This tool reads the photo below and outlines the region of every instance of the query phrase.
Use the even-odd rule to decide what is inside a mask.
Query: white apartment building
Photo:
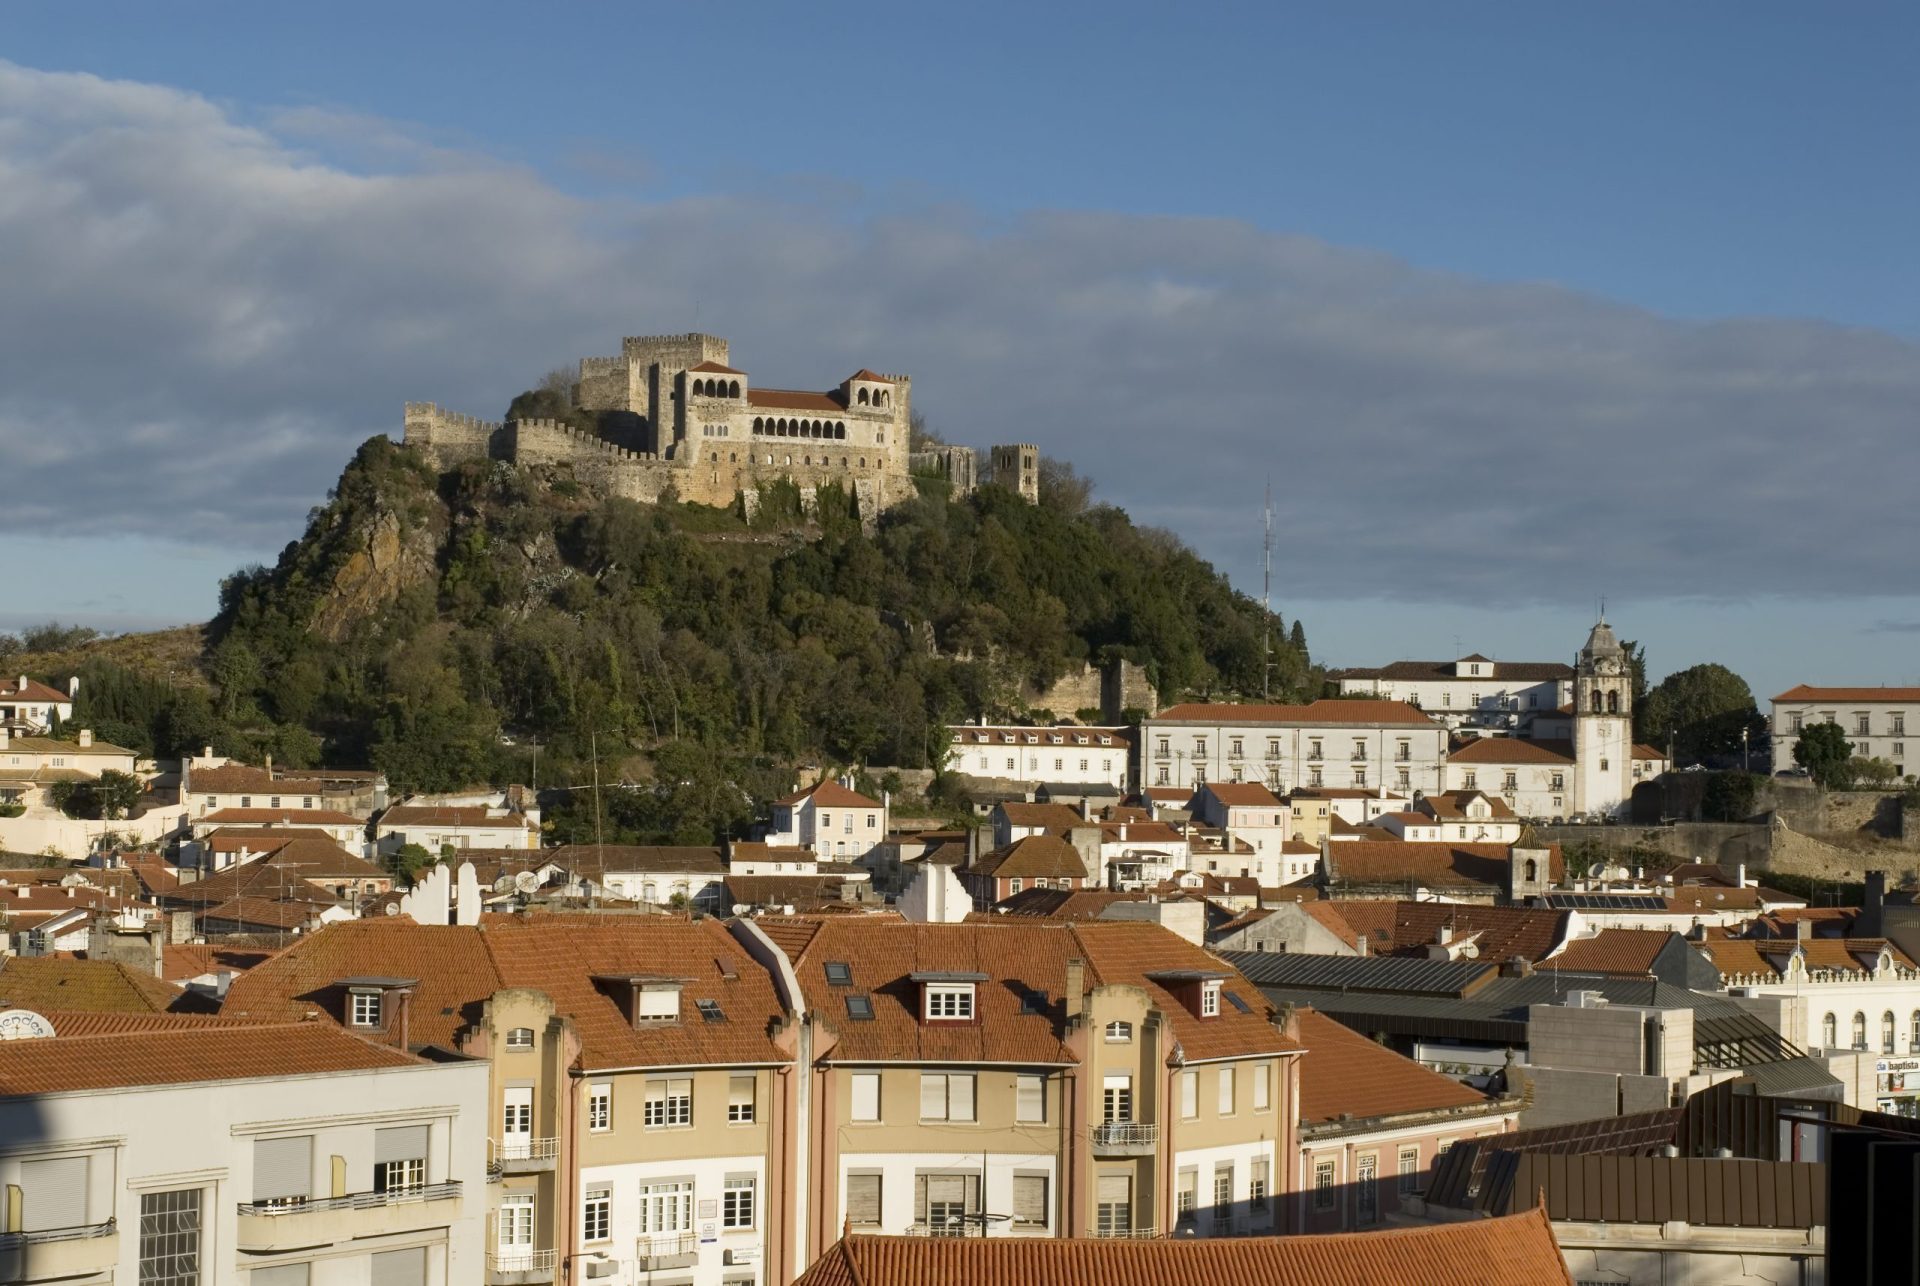
[[[1840,725],[1852,743],[1856,757],[1888,759],[1902,777],[1916,770],[1920,756],[1909,755],[1907,738],[1910,727],[1920,736],[1920,687],[1822,687],[1799,685],[1772,698],[1771,726],[1773,755],[1772,766],[1775,773],[1795,768],[1794,745],[1805,728],[1828,721]]]
[[[1447,751],[1448,730],[1421,711],[1401,701],[1321,699],[1304,706],[1194,703],[1173,706],[1142,723],[1142,781],[1145,786],[1193,789],[1208,782],[1257,782],[1279,795],[1300,787],[1434,792],[1440,790]]]
[[[1346,669],[1337,675],[1342,695],[1403,701],[1421,709],[1449,728],[1515,728],[1534,715],[1555,712],[1572,701],[1574,667],[1558,662],[1498,662],[1477,653],[1452,661],[1397,661],[1382,667]]]
[[[116,1282],[179,1286],[460,1286],[485,1279],[487,1065],[481,1061],[428,1062],[318,1023],[216,1027],[164,1015],[64,1014],[46,1017],[15,1009],[0,1016],[10,1038],[0,1044],[0,1182],[8,1197],[0,1240],[0,1279],[9,1282]]]
[[[1131,736],[1128,728],[1066,726],[1040,727],[987,725],[952,725],[947,770],[973,778],[1010,780],[1031,789],[1038,786],[1103,786],[1123,794],[1127,785]]]

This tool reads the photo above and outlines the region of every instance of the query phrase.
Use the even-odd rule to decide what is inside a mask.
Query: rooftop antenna
[[[1264,510],[1263,561],[1263,650],[1262,693],[1263,701],[1270,699],[1270,682],[1272,662],[1271,640],[1272,620],[1270,601],[1271,587],[1272,521],[1273,517],[1271,483],[1270,473],[1266,481]]]

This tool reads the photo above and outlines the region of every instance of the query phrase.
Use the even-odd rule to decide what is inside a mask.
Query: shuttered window
[[[1233,1115],[1235,1111],[1235,1069],[1229,1066],[1218,1070],[1218,1113],[1223,1116]]]
[[[1180,1079],[1181,1113],[1183,1118],[1192,1119],[1198,1117],[1198,1073],[1194,1071],[1184,1071]]]
[[[425,1124],[378,1129],[375,1133],[375,1164],[426,1158],[428,1143],[428,1128]]]
[[[729,1123],[752,1123],[755,1119],[755,1077],[751,1074],[729,1076],[728,1119]]]
[[[1043,1174],[1014,1174],[1013,1179],[1013,1220],[1015,1224],[1043,1228],[1048,1222],[1048,1177]]]
[[[920,1117],[924,1120],[944,1119],[947,1114],[946,1079],[945,1075],[923,1074],[920,1083]]]
[[[965,1226],[965,1216],[980,1213],[980,1175],[975,1173],[916,1174],[916,1209],[918,1220],[942,1231],[956,1232]]]
[[[1131,1206],[1132,1177],[1124,1172],[1100,1174],[1096,1182],[1097,1219],[1096,1228],[1100,1236],[1121,1235],[1132,1231]]]
[[[920,1116],[924,1120],[974,1121],[975,1117],[975,1077],[970,1074],[923,1074],[921,1078]]]
[[[1017,1121],[1033,1123],[1044,1122],[1046,1118],[1045,1105],[1045,1078],[1038,1075],[1018,1075],[1017,1080],[1017,1092],[1016,1113]]]
[[[370,1281],[371,1286],[425,1286],[426,1274],[426,1251],[424,1246],[372,1254]]]
[[[310,1286],[310,1264],[298,1263],[251,1269],[247,1279],[248,1286]]]
[[[880,1073],[854,1073],[851,1077],[851,1120],[858,1122],[876,1122],[880,1120]]]
[[[882,1216],[881,1191],[881,1175],[877,1173],[850,1173],[847,1177],[846,1217],[853,1226],[879,1226]]]
[[[1272,1063],[1256,1063],[1252,1069],[1252,1078],[1253,1110],[1258,1111],[1267,1111],[1270,1106]]]
[[[312,1136],[257,1139],[254,1146],[253,1200],[257,1202],[303,1200],[311,1196],[312,1160]]]
[[[20,1169],[22,1196],[22,1230],[32,1232],[77,1227],[87,1224],[88,1157],[80,1156],[24,1162]]]

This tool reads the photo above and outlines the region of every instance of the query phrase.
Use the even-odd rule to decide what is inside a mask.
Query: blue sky
[[[486,414],[549,366],[645,330],[716,329],[759,377],[825,386],[861,363],[912,370],[921,408],[954,438],[986,443],[1009,418],[1145,520],[1170,526],[1257,592],[1259,485],[1274,473],[1284,551],[1276,595],[1334,664],[1452,652],[1560,656],[1578,644],[1598,595],[1663,670],[1723,658],[1765,692],[1802,680],[1913,681],[1916,604],[1901,570],[1835,544],[1911,545],[1910,496],[1846,486],[1848,470],[1911,476],[1920,353],[1920,181],[1911,158],[1920,10],[1892,4],[1051,6],[161,6],[22,3],[7,13],[0,167],[46,199],[0,215],[48,268],[45,305],[23,290],[0,299],[0,338],[28,337],[0,406],[0,439],[69,489],[62,511],[0,519],[0,549],[74,568],[7,606],[8,623],[61,614],[122,626],[205,616],[212,570],[274,555],[358,439],[397,422],[397,397],[431,397]],[[1210,384],[1244,371],[1258,394],[1185,405],[1160,395],[1189,368]],[[225,488],[182,466],[197,427],[235,452]],[[1158,470],[1156,437],[1214,464]],[[1077,384],[1079,399],[1023,397],[1040,380]],[[794,301],[845,290],[840,308]],[[124,376],[95,378],[103,351]]]

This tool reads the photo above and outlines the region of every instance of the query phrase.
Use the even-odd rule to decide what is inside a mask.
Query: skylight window
[[[849,1019],[855,1021],[873,1021],[874,1013],[870,997],[864,994],[855,994],[844,997]]]
[[[718,1001],[710,999],[700,999],[695,1001],[699,1012],[704,1020],[708,1022],[718,1023],[726,1021],[724,1012]]]
[[[1030,989],[1022,992],[1021,1014],[1044,1014],[1048,1011],[1049,1001],[1048,994],[1044,990]]]
[[[1229,990],[1224,992],[1226,998],[1240,1013],[1251,1013],[1251,1009],[1245,1000],[1236,992]]]
[[[844,987],[851,985],[851,969],[849,963],[836,961],[829,961],[824,964],[825,978],[831,986]]]

